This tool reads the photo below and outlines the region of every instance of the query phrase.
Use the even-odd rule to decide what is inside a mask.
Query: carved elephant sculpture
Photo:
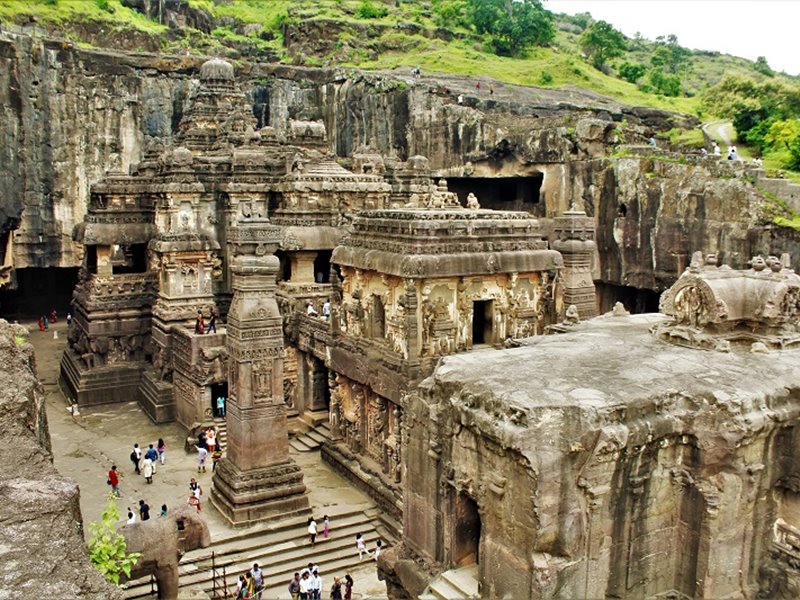
[[[182,506],[171,511],[167,518],[157,517],[120,527],[119,532],[123,534],[126,540],[128,553],[139,552],[142,556],[132,570],[129,580],[154,574],[157,583],[158,591],[158,598],[170,600],[178,597],[179,578],[178,565],[180,558],[186,551],[208,547],[211,541],[208,527],[201,515],[191,506]]]

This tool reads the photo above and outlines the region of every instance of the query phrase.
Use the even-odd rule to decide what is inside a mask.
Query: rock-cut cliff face
[[[170,57],[81,50],[61,41],[36,39],[0,32],[0,108],[3,116],[0,139],[0,227],[14,230],[15,267],[75,267],[81,262],[80,247],[71,240],[72,227],[85,217],[89,187],[110,169],[123,171],[140,158],[150,140],[169,143],[184,111],[202,59],[195,57]],[[274,64],[242,63],[237,66],[237,78],[252,105],[255,127],[270,125],[280,133],[288,129],[290,119],[325,121],[330,148],[341,158],[366,148],[401,159],[418,154],[428,157],[437,175],[459,176],[528,174],[531,164],[561,164],[602,153],[618,128],[628,126],[628,139],[644,139],[646,125],[665,126],[672,117],[663,113],[628,108],[589,94],[504,86],[491,96],[478,97],[471,81],[437,76],[407,82],[407,76],[293,67]],[[588,117],[600,117],[602,126],[582,128],[575,124]],[[465,96],[464,106],[455,102],[458,94]],[[578,139],[584,133],[590,136],[583,146]]]
[[[4,466],[0,474],[0,558],[0,598],[87,598],[101,600],[122,598],[120,591],[106,582],[100,573],[90,564],[83,538],[78,486],[75,482],[58,474],[53,465],[45,407],[45,393],[36,376],[34,350],[27,340],[28,332],[24,327],[0,320],[0,431],[4,443],[0,447],[0,460]]]

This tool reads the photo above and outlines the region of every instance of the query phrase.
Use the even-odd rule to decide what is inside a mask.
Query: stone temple
[[[455,578],[484,598],[730,598],[790,595],[800,588],[800,492],[795,429],[800,411],[794,344],[800,331],[800,278],[789,269],[788,258],[753,259],[749,272],[717,266],[716,257],[696,257],[662,300],[662,314],[630,315],[623,309],[599,317],[592,273],[596,257],[595,220],[576,208],[553,216],[546,232],[534,213],[480,208],[487,186],[461,197],[433,174],[426,157],[391,158],[366,149],[338,162],[332,154],[325,124],[308,119],[258,127],[229,63],[216,59],[204,63],[172,145],[153,141],[128,172],[110,172],[91,188],[89,212],[73,234],[84,249],[67,348],[61,362],[61,386],[80,407],[135,399],[154,422],[178,421],[189,433],[212,422],[227,429],[228,450],[215,475],[210,500],[233,526],[241,527],[307,510],[303,472],[289,455],[289,432],[329,423],[321,458],[376,500],[384,524],[404,541],[381,557],[379,568],[391,598],[444,597]],[[198,319],[215,320],[216,331],[197,331]],[[219,396],[228,402],[224,421],[214,412]]]

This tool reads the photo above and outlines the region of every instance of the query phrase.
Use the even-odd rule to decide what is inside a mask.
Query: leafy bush
[[[542,85],[548,85],[552,84],[554,80],[553,76],[550,72],[546,71],[542,71],[540,75],[539,82]]]
[[[679,75],[667,74],[658,69],[654,69],[650,71],[648,78],[652,87],[656,92],[665,96],[675,97],[681,95],[681,81]]]
[[[644,76],[647,71],[646,65],[639,63],[624,62],[619,69],[620,76],[627,81],[635,84],[640,78]]]
[[[90,536],[87,544],[89,551],[90,559],[97,569],[101,571],[109,582],[119,584],[121,574],[130,575],[131,570],[141,556],[140,552],[127,554],[125,537],[116,531],[116,524],[120,519],[115,496],[110,493],[99,523],[89,523]]]
[[[369,0],[363,0],[361,4],[355,13],[358,18],[365,19],[383,18],[388,15],[389,11],[387,7],[383,6],[377,6]]]
[[[488,35],[495,53],[500,55],[519,56],[532,46],[544,46],[550,43],[555,37],[553,14],[544,8],[540,0],[519,0],[511,2],[504,0],[467,0],[467,13],[472,25],[478,33]]]

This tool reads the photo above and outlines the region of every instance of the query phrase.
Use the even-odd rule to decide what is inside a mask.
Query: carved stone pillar
[[[290,257],[291,263],[291,278],[290,282],[294,284],[313,284],[315,280],[314,262],[317,256],[317,252],[302,251],[293,253]]]
[[[597,316],[596,294],[592,274],[592,262],[596,245],[594,241],[595,235],[594,219],[582,211],[571,210],[554,219],[554,232],[551,247],[562,254],[564,265],[562,274],[564,287],[564,306],[576,305],[581,320]]]
[[[231,265],[234,293],[227,322],[228,378],[229,394],[226,417],[228,442],[227,456],[220,461],[214,473],[211,500],[220,512],[235,526],[244,526],[279,515],[308,510],[308,500],[301,470],[289,455],[286,407],[283,396],[283,344],[282,321],[275,297],[275,279],[280,262],[261,244],[254,255],[235,256]],[[271,231],[262,227],[256,232],[231,232],[234,240],[241,236],[263,239]]]

